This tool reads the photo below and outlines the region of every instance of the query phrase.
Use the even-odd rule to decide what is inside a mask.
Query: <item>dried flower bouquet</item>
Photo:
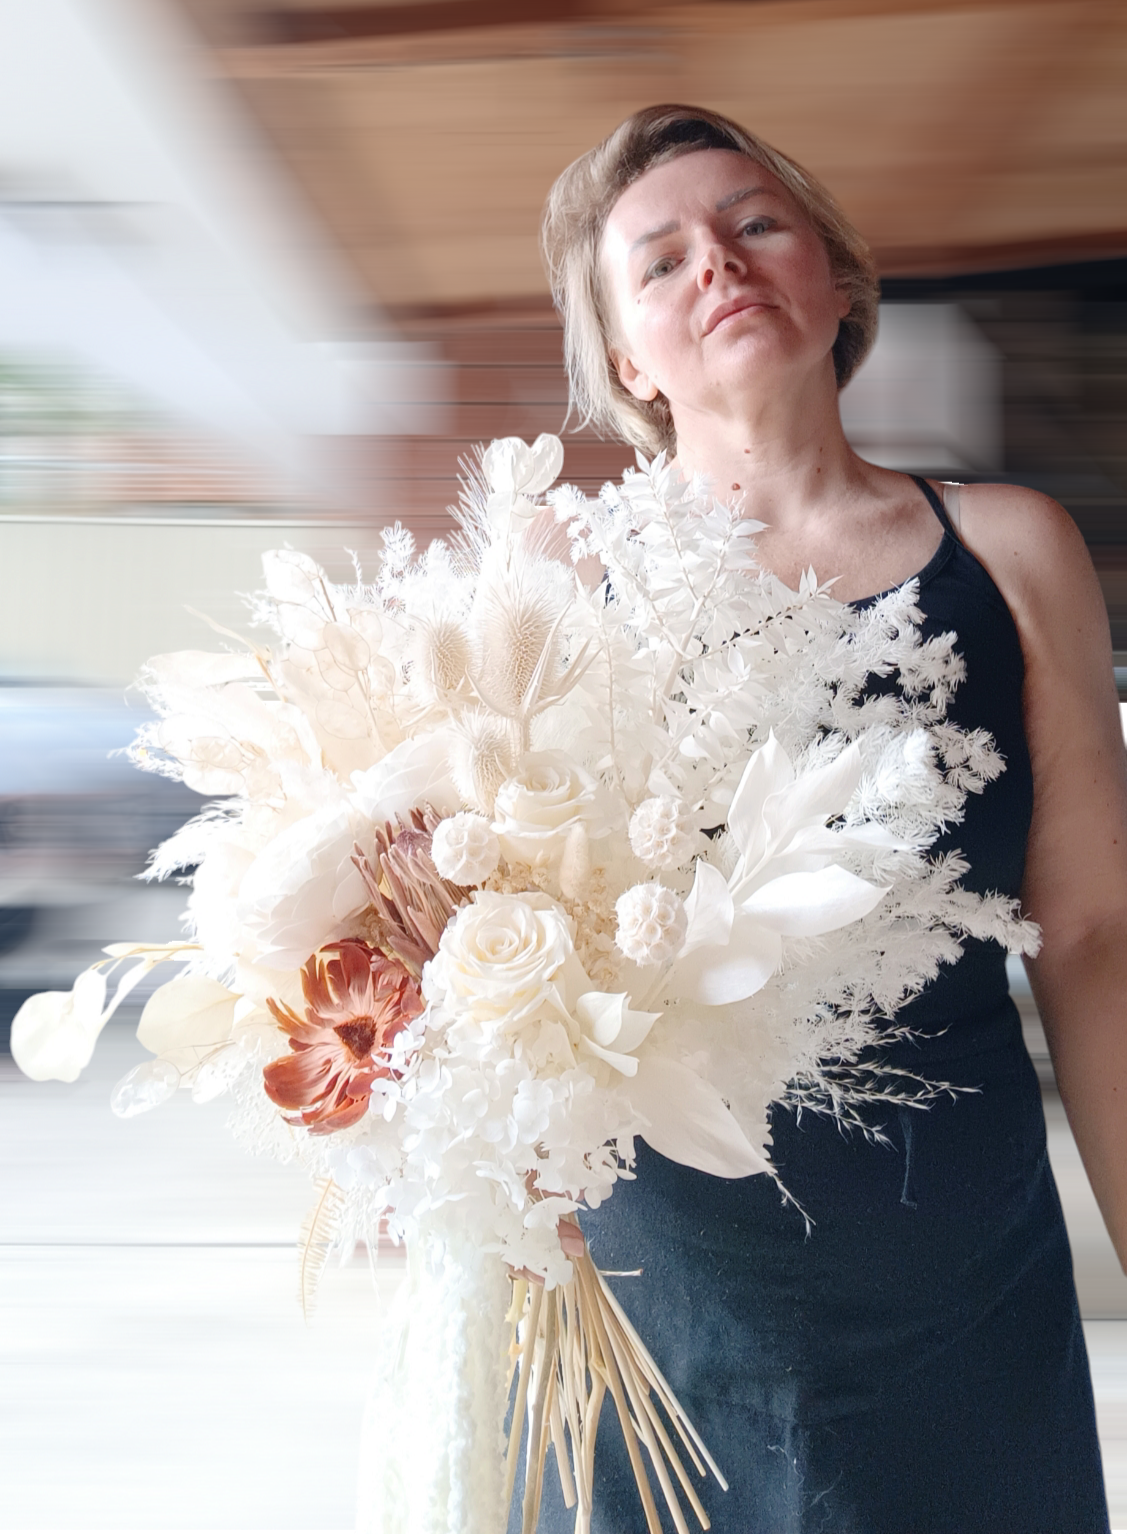
[[[929,857],[929,845],[1002,765],[990,739],[948,723],[945,708],[963,673],[953,635],[923,640],[913,583],[860,609],[842,605],[809,573],[796,593],[755,566],[756,525],[657,458],[590,501],[568,487],[549,492],[563,461],[559,441],[492,443],[462,498],[460,535],[417,554],[406,531],[390,529],[373,584],[335,585],[300,552],[270,553],[251,617],[271,640],[152,659],[143,680],[159,715],[132,750],[138,766],[179,777],[213,802],[153,855],[152,878],[193,867],[185,938],[161,947],[117,945],[69,991],[28,1000],[13,1025],[13,1053],[29,1076],[75,1080],[112,1010],[155,963],[182,966],[145,1004],[138,1033],[154,1056],[117,1086],[114,1109],[132,1115],[186,1088],[199,1101],[230,1092],[236,1131],[251,1147],[305,1163],[321,1190],[303,1243],[303,1299],[332,1248],[386,1231],[408,1243],[409,1273],[371,1408],[410,1423],[394,1462],[373,1456],[363,1517],[383,1534],[496,1534],[504,1527],[526,1418],[525,1531],[533,1530],[549,1442],[580,1531],[590,1517],[598,1413],[608,1392],[623,1423],[649,1530],[708,1522],[693,1484],[706,1452],[589,1256],[569,1260],[556,1229],[631,1177],[634,1137],[707,1174],[770,1175],[770,1106],[784,1101],[861,1123],[861,1105],[892,1096],[923,1102],[934,1087],[882,1070],[873,1047],[889,1037],[888,1020],[974,934],[1029,952],[1037,937],[1010,902],[965,892],[957,856]],[[581,558],[599,560],[607,578],[592,589],[576,577]],[[515,1377],[516,1405],[508,1442],[502,1428]]]

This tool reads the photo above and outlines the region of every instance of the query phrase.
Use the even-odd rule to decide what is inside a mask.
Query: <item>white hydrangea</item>
[[[635,810],[629,825],[629,839],[635,854],[651,866],[667,870],[679,867],[688,861],[695,851],[697,839],[689,820],[687,808],[683,801],[671,795],[662,795],[646,799]]]
[[[640,964],[667,963],[677,954],[683,944],[687,929],[687,917],[683,901],[675,892],[657,883],[646,883],[629,888],[616,902],[618,921],[616,943],[628,959]]]
[[[488,820],[473,812],[461,812],[440,821],[433,834],[431,853],[434,864],[441,877],[462,886],[479,885],[496,869],[500,858],[500,843]]]

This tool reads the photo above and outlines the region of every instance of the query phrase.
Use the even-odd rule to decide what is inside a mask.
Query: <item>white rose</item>
[[[481,884],[496,868],[500,857],[500,844],[488,821],[482,816],[468,812],[461,812],[439,822],[432,836],[431,857],[440,876],[462,886]]]
[[[444,931],[436,956],[423,969],[423,995],[456,1015],[470,1013],[478,1022],[517,1025],[528,1019],[549,1018],[569,1020],[568,1001],[589,990],[591,985],[575,955],[571,922],[564,911],[548,897],[535,891],[519,896],[478,890],[470,904],[462,907]]]
[[[543,853],[553,860],[561,857],[570,829],[582,825],[590,837],[602,834],[597,783],[565,753],[557,751],[527,753],[521,760],[516,773],[500,785],[496,795],[494,828],[506,857],[534,864]]]

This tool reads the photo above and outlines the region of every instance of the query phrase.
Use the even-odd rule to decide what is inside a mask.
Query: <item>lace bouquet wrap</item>
[[[873,1046],[890,1038],[889,1018],[975,935],[1030,952],[1037,937],[1010,901],[969,894],[958,856],[929,857],[929,846],[1003,765],[989,738],[946,722],[947,704],[964,671],[953,634],[923,639],[913,582],[859,610],[840,604],[809,572],[796,593],[755,565],[756,525],[657,458],[590,501],[556,481],[563,448],[544,437],[492,443],[465,489],[456,536],[418,554],[403,528],[388,529],[372,584],[335,585],[302,553],[272,552],[250,616],[268,641],[229,635],[227,650],[156,656],[142,677],[159,717],[132,747],[136,765],[178,777],[213,802],[153,855],[150,877],[193,867],[185,936],[160,948],[118,944],[68,992],[32,997],[14,1021],[13,1053],[29,1076],[75,1079],[113,1008],[156,963],[181,966],[145,1003],[138,1034],[153,1056],[116,1087],[114,1110],[132,1115],[186,1088],[198,1101],[230,1093],[235,1131],[252,1148],[305,1164],[318,1186],[302,1249],[303,1299],[332,1248],[406,1239],[410,1260],[370,1409],[385,1427],[363,1469],[362,1522],[383,1534],[501,1534],[524,1446],[523,1530],[534,1530],[549,1445],[578,1529],[588,1528],[603,1398],[621,1418],[649,1531],[709,1524],[694,1484],[712,1460],[588,1254],[567,1257],[558,1232],[632,1176],[634,1138],[706,1174],[771,1176],[769,1110],[781,1101],[859,1123],[872,1099],[925,1099],[941,1087],[882,1070]],[[575,565],[597,559],[606,577],[584,585]]]

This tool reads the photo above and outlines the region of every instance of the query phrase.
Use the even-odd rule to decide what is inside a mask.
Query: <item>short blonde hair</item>
[[[617,436],[646,451],[675,450],[675,431],[668,402],[660,394],[652,401],[638,401],[622,384],[610,355],[613,326],[600,269],[600,246],[606,222],[620,195],[649,169],[688,153],[711,148],[732,150],[767,168],[793,196],[825,244],[834,280],[849,295],[851,308],[841,323],[832,353],[839,389],[852,376],[872,345],[877,325],[879,282],[869,249],[825,188],[802,167],[731,120],[705,109],[675,105],[656,105],[633,114],[604,141],[571,164],[555,181],[545,206],[540,236],[554,300],[563,320],[565,361],[570,383],[570,413],[602,434]]]

